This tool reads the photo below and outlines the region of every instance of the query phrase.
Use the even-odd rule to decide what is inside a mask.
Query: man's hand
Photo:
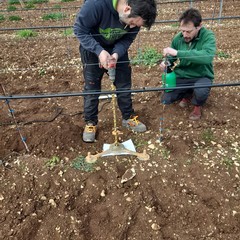
[[[178,51],[170,47],[165,48],[163,50],[163,54],[165,58],[167,55],[173,56],[177,56]]]
[[[102,50],[100,54],[99,53],[99,58],[100,66],[106,69],[110,68],[109,67],[109,63],[113,63],[113,60],[116,66],[116,64],[118,59],[118,55],[119,54],[115,53],[111,55],[105,50]]]
[[[166,69],[165,61],[162,61],[159,66],[160,66],[160,69],[163,73]]]
[[[108,69],[108,61],[111,57],[111,56],[106,50],[102,50],[100,54],[99,55],[99,59],[100,67],[102,67],[106,69]]]

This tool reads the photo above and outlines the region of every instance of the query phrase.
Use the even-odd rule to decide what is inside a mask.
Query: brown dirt
[[[163,239],[196,240],[236,240],[240,239],[240,186],[239,182],[240,150],[239,132],[240,122],[240,100],[239,87],[212,88],[209,99],[203,110],[203,119],[198,122],[190,122],[187,117],[192,108],[180,109],[177,103],[163,108],[159,100],[161,92],[146,92],[133,95],[134,108],[148,128],[148,132],[141,134],[136,134],[120,128],[123,132],[120,141],[132,140],[138,153],[146,150],[150,157],[149,161],[141,161],[133,155],[101,157],[93,166],[85,163],[84,158],[89,151],[93,154],[102,151],[103,143],[113,143],[114,138],[111,134],[113,124],[112,115],[112,106],[110,100],[101,100],[99,129],[96,144],[85,144],[81,138],[84,123],[82,116],[82,97],[76,97],[12,100],[8,103],[13,111],[21,133],[25,138],[30,152],[27,153],[5,101],[0,101],[0,180],[0,239],[42,239],[72,239],[159,240]],[[1,70],[0,82],[8,95],[22,95],[48,93],[80,92],[83,86],[82,71],[80,65],[77,40],[73,37],[64,37],[60,30],[40,30],[37,38],[22,39],[15,37],[15,32],[1,32],[1,52],[0,56]],[[239,38],[239,20],[225,20],[220,23],[216,22],[205,22],[216,33],[218,50],[229,57],[215,57],[215,83],[239,82],[240,65]],[[160,52],[169,44],[177,28],[170,24],[154,26],[150,32],[142,31],[130,50],[130,55],[134,56],[139,48],[154,47]],[[151,87],[161,87],[159,66],[150,67],[133,65],[133,88]],[[44,22],[37,19],[39,12],[28,11],[29,19],[16,23],[5,21],[0,23],[0,27],[12,27],[50,25],[58,25],[58,22]],[[178,13],[190,3],[159,5],[159,19],[176,19]],[[206,18],[210,17],[219,10],[214,0],[196,3]],[[229,1],[224,3],[223,16],[239,15],[239,1]],[[124,173],[133,167],[137,175],[127,182],[121,183]],[[163,116],[163,141],[159,143],[159,134],[160,120]],[[105,77],[103,83],[103,90],[110,89],[109,80]],[[80,1],[71,3],[61,3],[62,6],[80,5]],[[76,9],[67,10],[70,16],[74,16]],[[69,21],[60,23],[67,25],[72,24],[72,17]],[[118,110],[118,126],[122,119]],[[6,5],[2,4],[0,9],[5,9]]]

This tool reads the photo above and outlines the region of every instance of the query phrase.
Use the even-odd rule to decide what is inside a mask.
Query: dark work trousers
[[[177,89],[170,92],[164,92],[161,101],[164,104],[170,104],[183,98],[187,98],[191,99],[192,104],[196,106],[200,106],[204,105],[209,95],[210,91],[210,87],[203,87],[205,88],[201,88],[181,89]],[[184,86],[192,86],[211,85],[212,81],[208,78],[197,78],[191,79],[177,78],[176,81],[176,85],[177,87]]]
[[[80,46],[80,52],[81,58],[83,65],[83,73],[85,82],[84,91],[89,93],[99,91],[101,90],[101,82],[103,74],[107,72],[105,68],[100,68],[99,65],[98,56],[95,54],[86,50]],[[129,60],[127,52],[124,56],[118,59],[118,63],[116,65],[116,75],[114,85],[116,86],[116,90],[131,90],[131,68],[129,65]],[[90,121],[97,125],[98,122],[98,114],[99,96],[98,94],[94,95],[89,94],[84,97],[84,113],[85,123]],[[122,114],[122,119],[127,119],[134,114],[134,109],[133,111],[132,104],[131,93],[121,93],[117,95],[117,102],[120,110]],[[107,50],[111,55],[111,49],[104,49]]]

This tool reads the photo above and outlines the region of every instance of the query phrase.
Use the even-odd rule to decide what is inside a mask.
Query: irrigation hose
[[[60,93],[49,93],[45,94],[29,95],[0,95],[0,100],[27,99],[51,98],[64,97],[72,97],[85,96],[90,94],[93,95],[104,95],[122,93],[135,93],[152,92],[156,92],[168,90],[186,89],[201,88],[206,88],[225,87],[229,87],[240,86],[240,82],[232,82],[234,83],[229,83],[223,84],[225,83],[215,84],[210,84],[194,86],[192,85],[185,85],[177,87],[167,87],[151,88],[147,88],[133,89],[129,90],[129,89],[124,90],[108,91],[110,90],[103,91],[89,92],[91,91],[80,92]]]

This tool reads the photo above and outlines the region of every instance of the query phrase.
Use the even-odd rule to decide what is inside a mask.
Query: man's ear
[[[128,5],[127,4],[124,8],[124,13],[126,14],[130,14],[131,11],[131,7]]]

